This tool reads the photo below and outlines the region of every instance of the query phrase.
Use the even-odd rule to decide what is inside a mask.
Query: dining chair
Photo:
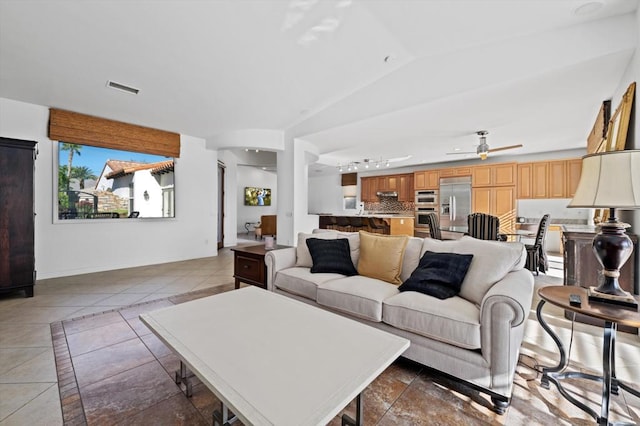
[[[502,237],[499,233],[500,222],[498,217],[483,213],[473,213],[467,216],[468,231],[467,232],[471,237],[484,240],[503,241],[507,239]]]
[[[426,222],[429,228],[430,237],[434,239],[442,240],[441,229],[440,231],[439,216],[435,213],[430,213],[426,215]]]
[[[525,247],[527,251],[527,257],[525,267],[537,275],[541,272],[546,273],[549,268],[548,259],[545,252],[545,244],[546,234],[549,226],[550,218],[550,214],[545,214],[540,221],[534,244],[530,245],[525,243]]]

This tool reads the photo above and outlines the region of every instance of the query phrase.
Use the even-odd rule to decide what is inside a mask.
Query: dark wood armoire
[[[0,292],[6,292],[18,290],[24,290],[27,297],[32,297],[35,280],[34,227],[34,166],[36,142],[5,138],[0,137]]]

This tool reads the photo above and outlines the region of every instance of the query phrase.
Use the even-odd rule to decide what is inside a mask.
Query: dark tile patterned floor
[[[144,312],[231,290],[233,285],[224,285],[169,298],[51,324],[64,423],[70,425],[212,425],[212,412],[219,407],[219,401],[205,386],[196,379],[192,398],[186,398],[174,381],[173,376],[179,365],[177,357],[139,321],[138,315]],[[364,392],[365,425],[579,425],[593,425],[593,420],[580,410],[561,398],[553,387],[549,390],[541,388],[534,370],[520,364],[516,379],[512,404],[502,417],[492,412],[490,399],[485,395],[436,375],[428,369],[401,358],[384,371]],[[640,400],[622,391],[613,401],[611,411],[613,420],[640,423]],[[599,403],[600,387],[596,382],[587,386],[582,382],[568,387],[574,394],[583,395],[595,405]],[[353,415],[356,406],[353,402],[343,411]],[[340,426],[340,417],[336,417],[329,425]]]

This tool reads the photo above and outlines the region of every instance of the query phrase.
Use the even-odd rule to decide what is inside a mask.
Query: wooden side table
[[[266,266],[264,261],[266,253],[271,250],[266,250],[264,244],[253,246],[237,246],[230,249],[234,252],[234,268],[235,288],[238,289],[241,282],[257,286],[266,289]],[[279,249],[286,248],[289,246],[276,245],[274,249]]]
[[[597,421],[598,425],[609,425],[609,409],[611,393],[618,394],[618,389],[621,388],[640,398],[640,391],[634,389],[618,380],[615,373],[615,338],[618,325],[625,325],[635,327],[640,327],[640,313],[636,310],[624,308],[616,305],[589,301],[587,289],[576,286],[551,286],[538,289],[538,294],[541,298],[536,311],[539,323],[555,342],[560,354],[560,360],[558,365],[554,367],[544,367],[540,385],[548,390],[550,382],[554,384],[564,398],[590,415]],[[569,311],[605,321],[603,337],[603,376],[579,372],[564,372],[569,361],[561,341],[544,320],[541,312],[546,301]],[[561,381],[567,378],[576,378],[603,381],[601,411],[600,415],[594,410],[568,393],[562,386]],[[569,303],[569,298],[571,294],[579,295],[581,300],[581,306],[574,306]]]

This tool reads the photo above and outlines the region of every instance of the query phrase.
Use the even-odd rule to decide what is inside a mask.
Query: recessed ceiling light
[[[389,63],[395,60],[395,56],[391,54],[384,56],[384,61],[385,63]]]
[[[109,80],[108,79],[106,86],[107,87],[127,93],[136,95],[139,93],[139,89],[119,83]]]
[[[596,12],[601,9],[605,4],[601,1],[589,1],[579,6],[574,9],[574,14],[578,16],[583,16],[592,14]]]

